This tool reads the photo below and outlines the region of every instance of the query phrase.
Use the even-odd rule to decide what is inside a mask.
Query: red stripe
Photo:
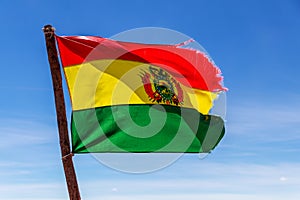
[[[62,37],[56,36],[58,44],[61,60],[64,67],[75,65],[95,60],[106,59],[120,59],[147,63],[162,67],[183,84],[193,88],[215,92],[218,91],[226,90],[221,83],[222,79],[221,72],[204,54],[194,50],[181,48],[174,45],[167,45],[145,44],[135,43],[116,41],[104,38],[92,36],[64,36]]]

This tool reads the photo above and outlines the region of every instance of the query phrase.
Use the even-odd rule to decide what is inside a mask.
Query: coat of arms
[[[152,102],[161,103],[169,105],[173,105],[180,106],[183,102],[183,92],[181,88],[179,83],[167,72],[160,68],[152,67],[154,66],[149,66],[149,71],[147,72],[144,71],[141,78],[144,85],[145,92],[146,92]]]

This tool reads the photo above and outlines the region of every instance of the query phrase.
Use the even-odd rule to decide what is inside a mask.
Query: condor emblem
[[[142,76],[141,76],[145,91],[152,102],[163,104],[180,106],[183,102],[183,92],[181,88],[179,83],[167,72],[160,68],[152,67],[154,66],[149,66],[149,72],[143,71]]]

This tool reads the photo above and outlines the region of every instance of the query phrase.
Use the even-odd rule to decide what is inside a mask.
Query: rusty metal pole
[[[54,32],[56,30],[50,25],[45,25],[43,29],[45,36],[46,45],[52,78],[54,93],[57,119],[59,135],[59,139],[61,151],[62,160],[66,181],[70,200],[79,200],[81,199],[75,171],[72,158],[72,154],[70,148],[70,143],[68,133],[66,113],[64,97],[62,86],[61,68],[59,63]]]

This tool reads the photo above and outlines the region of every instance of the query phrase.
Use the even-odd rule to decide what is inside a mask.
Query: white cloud
[[[62,200],[67,199],[67,193],[63,190],[66,189],[66,188],[63,183],[59,184],[55,183],[38,183],[16,184],[11,184],[7,183],[9,184],[0,184],[0,199],[13,200]]]
[[[286,177],[282,176],[281,178],[280,176],[280,181],[287,181],[288,179]]]
[[[33,119],[27,118],[28,119],[20,118],[21,119],[15,118],[8,118],[2,119],[0,117],[0,125],[1,123],[0,129],[2,140],[0,140],[0,149],[5,149],[9,147],[12,148],[20,148],[20,146],[28,146],[36,144],[42,144],[51,142],[55,137],[55,133],[57,132],[54,128],[50,126],[45,123],[41,122],[37,119]]]
[[[149,175],[142,177],[131,176],[126,179],[109,178],[102,180],[85,181],[81,182],[81,190],[84,191],[84,199],[96,199],[101,197],[105,199],[117,200],[153,199],[160,200],[171,199],[176,200],[195,199],[209,199],[213,200],[217,199],[262,200],[278,200],[283,197],[287,198],[291,200],[296,200],[300,195],[298,191],[300,186],[300,164],[286,164],[270,165],[248,164],[232,164],[210,163],[187,163],[185,164],[180,164],[173,168],[159,172],[149,177]],[[112,188],[117,188],[118,193],[111,193]]]
[[[235,200],[254,200],[252,199],[259,200],[281,200],[285,197],[283,195],[275,196],[271,196],[265,195],[258,197],[257,195],[253,194],[235,194],[222,193],[218,194],[196,194],[198,195],[192,194],[179,194],[174,195],[170,194],[160,195],[152,195],[154,194],[146,195],[148,194],[142,195],[121,195],[107,196],[103,196],[99,195],[98,197],[88,198],[91,200],[97,200],[101,199],[110,200],[137,200],[141,199],[146,200],[187,200],[185,199],[192,200],[197,200],[201,199],[210,200],[223,200],[221,199],[228,200],[226,199]],[[300,197],[300,195],[296,195],[293,199],[291,198],[290,200],[295,200]],[[152,192],[155,193],[155,191]]]
[[[299,127],[300,121],[300,107],[299,103],[288,105],[274,104],[276,103],[269,102],[269,104],[264,104],[250,101],[246,103],[242,103],[238,105],[234,105],[228,108],[227,127],[227,133],[238,135],[242,135],[248,138],[255,138],[259,140],[266,139],[267,136],[269,141],[279,141],[296,140],[300,140],[300,131]]]
[[[97,170],[97,163],[93,166],[85,170],[83,165],[78,175],[78,179],[82,196],[82,199],[94,200],[98,199],[117,200],[136,200],[141,199],[150,200],[184,200],[188,199],[193,200],[199,199],[218,200],[222,199],[243,200],[278,200],[284,197],[290,200],[295,200],[299,198],[300,176],[300,163],[279,163],[274,165],[268,164],[224,163],[216,163],[205,160],[196,162],[188,156],[185,156],[173,165],[165,169],[154,173],[139,175],[129,175],[121,173],[117,173],[113,170]],[[58,200],[67,199],[67,191],[65,182],[62,177],[60,182],[48,182],[54,179],[42,176],[40,179],[24,180],[30,182],[24,183],[5,181],[0,182],[0,199],[13,200],[25,199]],[[4,167],[15,166],[22,166],[22,163],[14,162],[1,162],[0,166]],[[77,166],[86,164],[80,162],[80,157],[77,157],[75,165]],[[28,166],[32,171],[36,168]]]

